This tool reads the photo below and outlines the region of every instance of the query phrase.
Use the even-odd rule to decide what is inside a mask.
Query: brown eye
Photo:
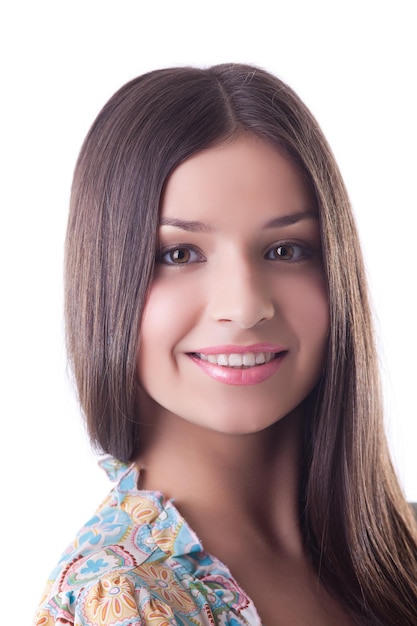
[[[299,244],[283,243],[284,244],[275,245],[267,252],[266,257],[268,260],[287,261],[300,261],[305,259],[311,256],[312,252],[309,248]]]
[[[171,250],[167,255],[172,263],[179,264],[181,264],[189,262],[191,256],[190,251],[189,249],[185,248],[176,248],[178,249]]]
[[[171,248],[165,248],[156,253],[156,263],[174,266],[175,265],[184,265],[198,263],[204,260],[203,255],[193,247],[183,245],[185,246],[174,246]]]
[[[291,244],[288,244],[284,245],[280,245],[276,247],[272,250],[274,257],[274,258],[282,260],[291,260],[294,256],[295,252],[294,251],[294,246],[290,245]]]

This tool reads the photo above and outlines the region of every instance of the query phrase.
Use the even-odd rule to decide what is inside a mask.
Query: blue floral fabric
[[[165,626],[218,625],[224,626],[261,625],[260,619],[253,604],[236,582],[225,565],[204,551],[202,544],[171,501],[166,501],[160,492],[142,491],[137,488],[139,472],[135,465],[124,465],[109,457],[100,462],[111,479],[119,482],[92,517],[80,531],[73,542],[66,550],[52,573],[33,623],[34,626],[131,626],[142,625]]]

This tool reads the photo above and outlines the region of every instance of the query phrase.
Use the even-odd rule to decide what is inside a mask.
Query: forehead
[[[304,211],[316,211],[315,199],[303,174],[288,158],[266,142],[251,136],[242,136],[233,140],[197,153],[181,164],[173,171],[167,182],[162,200],[161,211],[162,217],[172,217],[198,220],[212,216],[214,220],[226,214],[235,213],[247,216],[253,213],[265,220],[272,219],[280,214],[298,213]]]

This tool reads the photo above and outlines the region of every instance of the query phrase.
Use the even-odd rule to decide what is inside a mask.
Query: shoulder
[[[165,508],[158,494],[137,491],[137,469],[133,466],[113,466],[107,468],[109,475],[119,482],[94,514],[80,530],[71,544],[67,547],[49,579],[34,624],[44,626],[61,623],[72,624],[111,624],[116,620],[129,624],[141,623],[141,608],[144,596],[138,575],[138,568],[145,567],[147,562],[161,556],[156,542],[151,534]]]
[[[170,501],[165,501],[160,493],[139,491],[137,487],[137,469],[133,466],[123,469],[118,483],[93,516],[82,528],[66,550],[52,573],[34,621],[34,626],[54,626],[60,624],[83,626],[103,625],[133,626],[138,624],[163,623],[202,624],[219,623],[213,616],[247,608],[248,602],[230,576],[221,565],[204,552],[198,539]]]

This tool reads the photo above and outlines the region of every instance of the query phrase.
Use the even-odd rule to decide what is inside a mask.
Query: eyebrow
[[[212,232],[215,230],[214,227],[204,222],[198,221],[192,221],[174,218],[166,217],[162,217],[160,221],[160,226],[164,226],[164,225],[176,227],[186,231],[195,232]]]
[[[301,221],[305,219],[314,219],[318,220],[318,212],[311,210],[303,211],[274,218],[266,223],[265,226],[266,229],[270,228],[281,227],[292,225]]]
[[[216,231],[215,227],[207,223],[199,221],[178,219],[176,218],[162,217],[159,226],[172,226],[186,231],[193,232],[210,233]],[[264,225],[264,229],[283,227],[295,224],[305,219],[318,219],[318,213],[312,210],[308,210],[277,217],[270,220]]]

